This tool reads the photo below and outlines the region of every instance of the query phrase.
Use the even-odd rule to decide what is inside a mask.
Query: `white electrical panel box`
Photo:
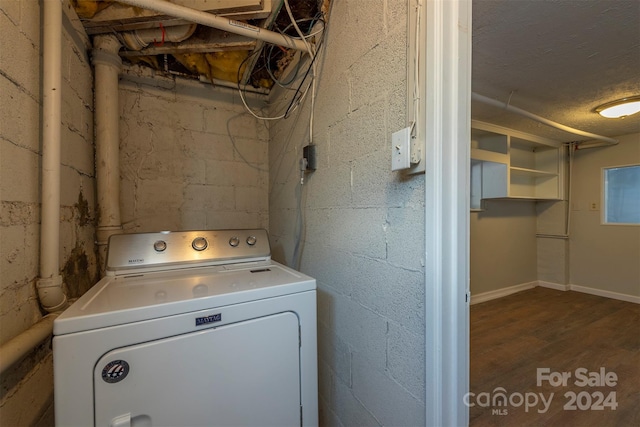
[[[411,152],[410,146],[411,142],[411,126],[392,133],[392,171],[407,169],[411,166],[411,160],[410,156]]]

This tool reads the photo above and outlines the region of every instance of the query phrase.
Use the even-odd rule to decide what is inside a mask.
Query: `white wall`
[[[41,23],[40,2],[4,0],[0,2],[0,30],[2,37],[0,56],[0,175],[0,344],[19,334],[42,317],[34,287],[39,271],[41,152]],[[62,127],[61,214],[60,270],[70,297],[78,297],[97,281],[96,258],[94,243],[95,215],[93,141],[92,74],[87,55],[87,40],[81,25],[70,20],[70,14],[63,15],[64,30],[63,35]],[[0,402],[0,426],[52,425],[53,381],[51,348],[46,342],[2,376]]]
[[[333,1],[324,57],[319,60],[321,70],[314,119],[314,138],[319,158],[318,169],[307,176],[301,201],[305,222],[301,270],[316,278],[318,283],[320,423],[327,426],[386,425],[409,426],[424,425],[425,380],[424,375],[424,175],[406,176],[390,171],[391,133],[405,126],[406,68],[406,1],[402,0]],[[295,242],[296,209],[300,178],[298,167],[302,146],[309,142],[309,98],[299,115],[272,124],[270,134],[270,229],[275,259],[292,265]],[[275,113],[284,103],[274,106]]]
[[[484,200],[483,205],[485,210],[481,212],[472,212],[470,216],[470,283],[472,298],[480,294],[508,287],[527,283],[537,280],[536,212],[535,201],[496,201]]]
[[[601,225],[602,175],[602,167],[620,166],[640,163],[640,133],[619,137],[620,143],[615,146],[578,150],[575,156],[573,180],[573,192],[570,249],[570,278],[571,284],[604,291],[640,297],[640,225]],[[596,202],[599,210],[590,210],[590,202]]]
[[[135,76],[136,67],[120,81],[120,120],[121,216],[125,232],[229,228],[268,228],[268,129],[265,123],[259,121],[246,112],[236,95],[228,89],[217,89],[208,84],[157,77],[153,79]]]
[[[547,201],[536,203],[537,223],[537,233],[544,235],[556,237],[539,237],[537,240],[537,258],[538,274],[537,279],[544,282],[551,283],[564,286],[569,284],[569,244],[568,239],[557,237],[566,235],[567,216],[566,211],[568,205],[568,201]],[[564,182],[568,182],[567,178]]]
[[[640,226],[626,225],[602,225],[602,168],[640,163],[640,133],[620,137],[620,145],[579,150],[575,153],[571,187],[572,197],[569,239],[542,237],[535,239],[535,233],[560,236],[565,233],[567,201],[523,203],[518,207],[511,202],[485,202],[487,211],[471,214],[471,288],[474,295],[537,280],[602,295],[625,299],[640,297]],[[592,201],[598,205],[595,210],[590,208]]]

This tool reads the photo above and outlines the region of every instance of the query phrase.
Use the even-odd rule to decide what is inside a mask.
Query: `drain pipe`
[[[295,39],[285,35],[248,24],[240,21],[232,20],[209,13],[193,9],[163,0],[119,0],[120,3],[126,4],[157,12],[166,15],[186,20],[191,22],[226,31],[232,33],[301,51],[308,52],[304,40]]]
[[[44,341],[50,338],[52,334],[54,320],[58,317],[59,313],[54,313],[45,316],[38,322],[0,347],[0,376],[16,363],[22,359]]]
[[[618,140],[604,136],[576,129],[550,120],[503,102],[472,92],[472,100],[476,101],[512,112],[566,132],[595,139],[606,143],[606,145],[613,145],[618,144]]]
[[[119,187],[120,183],[119,168],[119,121],[118,98],[118,77],[123,64],[118,54],[121,44],[114,35],[99,35],[94,37],[94,46],[92,54],[92,63],[94,67],[94,96],[95,116],[94,120],[96,144],[96,169],[98,212],[98,225],[96,231],[100,260],[100,270],[103,275],[106,259],[106,247],[109,237],[114,234],[120,234],[122,229],[119,202]]]
[[[137,51],[141,50],[152,43],[162,43],[166,42],[179,43],[191,37],[197,28],[197,24],[185,25],[145,29],[121,33],[124,44],[130,49]]]
[[[62,277],[59,273],[60,199],[61,111],[61,89],[62,23],[62,2],[58,0],[43,0],[44,23],[43,30],[43,111],[42,130],[43,134],[42,159],[41,231],[40,248],[40,277],[36,285],[41,306],[49,313],[64,309],[68,302],[62,288]]]
[[[43,25],[42,44],[43,58],[42,81],[42,177],[40,249],[40,276],[36,284],[40,304],[44,310],[51,313],[63,310],[67,305],[67,298],[62,289],[62,277],[59,273],[60,196],[61,97],[62,16],[62,0],[43,0]],[[48,315],[0,347],[0,375],[31,352],[40,344],[51,336],[56,313]]]

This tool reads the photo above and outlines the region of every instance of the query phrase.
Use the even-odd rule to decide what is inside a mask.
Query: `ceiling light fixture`
[[[629,97],[614,101],[599,106],[594,110],[605,118],[623,118],[640,112],[640,95]]]

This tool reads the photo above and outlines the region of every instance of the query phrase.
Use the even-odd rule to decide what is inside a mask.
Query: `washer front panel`
[[[285,312],[295,313],[299,319],[300,331],[300,392],[303,409],[303,425],[312,427],[318,424],[317,375],[316,290],[311,290],[298,293],[217,308],[213,308],[100,329],[55,336],[53,340],[54,364],[55,411],[56,425],[85,427],[94,425],[95,419],[94,402],[94,373],[98,366],[98,362],[105,354],[118,349],[178,336],[214,327],[220,327]],[[221,321],[197,327],[198,318],[214,316],[221,314]],[[126,382],[134,371],[134,366],[129,361],[129,372],[122,383]],[[189,360],[181,360],[182,364]]]
[[[225,326],[126,347],[111,351],[102,357],[95,366],[93,378],[95,396],[96,426],[111,426],[115,420],[128,416],[133,420],[146,420],[150,425],[169,426],[293,426],[300,424],[300,363],[299,359],[298,316],[291,312],[285,312]]]

